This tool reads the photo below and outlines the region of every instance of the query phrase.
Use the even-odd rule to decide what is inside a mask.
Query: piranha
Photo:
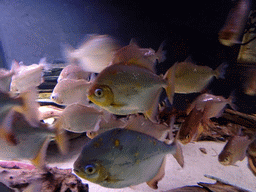
[[[203,130],[203,128],[201,122],[203,117],[204,111],[199,110],[195,107],[189,114],[186,118],[184,122],[181,126],[179,130],[177,135],[177,139],[183,144],[187,144],[195,140],[200,134]]]
[[[231,139],[230,138],[221,152],[218,157],[219,162],[224,165],[234,165],[237,161],[241,161],[245,158],[246,154],[246,151],[248,147],[252,142],[252,140],[247,136],[233,136]]]
[[[13,75],[11,85],[11,91],[14,92],[21,92],[26,90],[30,87],[33,86],[35,87],[40,85],[44,81],[43,78],[44,62],[43,64],[44,59],[41,59],[39,63],[40,64],[33,64],[28,66],[24,65],[21,64],[16,61],[13,62],[12,69],[15,73],[15,75]]]
[[[91,35],[78,49],[74,49],[70,47],[66,47],[65,52],[65,54],[70,64],[78,64],[85,72],[99,73],[105,68],[109,65],[112,60],[114,54],[120,47],[116,40],[115,40],[111,37],[107,35]]]
[[[177,147],[175,142],[169,145],[156,139],[155,138],[139,132],[126,129],[117,128],[103,133],[86,143],[80,155],[73,165],[74,171],[78,176],[107,188],[122,188],[132,186],[146,182],[151,188],[157,189],[157,182],[162,179],[164,175],[165,157],[168,154],[175,154]]]
[[[148,118],[154,119],[156,112],[158,108],[158,104],[159,96],[163,88],[165,88],[169,99],[172,103],[173,93],[173,84],[172,82],[173,78],[173,74],[168,71],[164,77],[159,76],[150,70],[136,65],[114,64],[106,68],[98,75],[89,88],[88,95],[89,100],[93,102],[93,103],[114,114],[123,115],[138,113],[140,112],[145,114]]]
[[[51,100],[58,104],[66,105],[78,102],[85,103],[86,105],[87,101],[87,90],[90,84],[87,80],[82,79],[78,80],[72,79],[63,79],[62,81],[58,82],[54,88],[52,93],[51,96]]]
[[[74,65],[69,65],[65,67],[61,72],[57,80],[57,82],[59,82],[64,79],[74,79],[78,80],[81,79],[88,80],[88,77],[89,79],[91,73],[84,71],[80,66]]]
[[[149,69],[155,72],[155,66],[157,62],[159,63],[163,62],[166,58],[165,56],[166,52],[163,50],[164,44],[164,42],[161,44],[157,52],[150,48],[140,48],[134,40],[135,39],[132,39],[129,45],[126,46],[120,49],[115,53],[112,62],[111,60],[111,64],[125,63],[134,65],[138,65]]]
[[[54,128],[42,123],[35,127],[32,127],[24,118],[21,114],[16,112],[13,110],[10,112],[12,113],[11,124],[11,130],[17,143],[11,144],[0,138],[1,151],[0,149],[0,156],[1,160],[30,160],[36,167],[43,168],[45,167],[45,158],[46,152],[48,145],[51,140],[55,140],[58,144],[59,147],[64,154],[66,152],[67,146],[65,134],[62,130],[58,130]]]
[[[188,113],[190,113],[191,110],[195,108],[200,111],[204,113],[202,115],[203,119],[204,120],[202,120],[204,124],[208,124],[210,118],[216,117],[217,118],[221,116],[227,104],[228,104],[232,107],[231,108],[235,110],[236,108],[236,106],[232,103],[233,99],[232,93],[231,96],[227,99],[223,98],[225,97],[220,96],[216,96],[211,94],[206,93],[197,97],[195,101],[193,101],[191,105],[188,107],[187,112]]]
[[[87,106],[76,103],[73,104],[69,105],[63,110],[63,111],[60,117],[61,118],[58,118],[56,122],[56,126],[59,126],[64,129],[73,132],[77,133],[81,133],[89,131],[97,131],[99,128],[99,124],[100,122],[103,118],[108,119],[108,114],[102,110],[98,110],[97,108],[91,106]]]
[[[200,66],[193,63],[190,58],[188,58],[183,62],[176,63],[168,70],[174,70],[175,72],[174,84],[175,89],[175,93],[186,93],[184,94],[190,93],[201,92],[209,83],[212,79],[213,77],[220,78],[224,78],[225,69],[227,66],[225,63],[221,64],[218,68],[214,70],[207,66]]]

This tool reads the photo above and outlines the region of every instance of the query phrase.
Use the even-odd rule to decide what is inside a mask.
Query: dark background
[[[167,60],[163,63],[157,66],[158,73],[163,73],[177,61],[184,61],[189,55],[199,65],[208,65],[214,69],[222,63],[226,61],[229,65],[227,71],[225,80],[216,80],[211,83],[209,87],[213,94],[222,95],[228,97],[234,89],[239,90],[241,89],[242,76],[247,76],[244,74],[237,76],[232,67],[235,62],[239,50],[239,46],[227,47],[220,44],[218,40],[218,32],[222,27],[231,8],[236,1],[226,0],[199,1],[195,0],[161,1],[144,1],[90,0],[86,1],[82,0],[60,0],[56,1],[48,0],[41,1],[29,0],[0,0],[0,54],[1,58],[0,63],[0,67],[10,68],[11,61],[14,59],[21,61],[28,65],[38,62],[42,57],[46,57],[48,62],[52,63],[64,60],[61,45],[65,44],[69,44],[74,47],[78,47],[86,35],[94,33],[101,34],[108,34],[118,39],[123,45],[127,45],[131,38],[135,38],[141,47],[150,47],[156,50],[162,41],[166,39]],[[237,103],[239,110],[245,110],[245,112],[255,112],[255,97],[246,96],[237,91]]]

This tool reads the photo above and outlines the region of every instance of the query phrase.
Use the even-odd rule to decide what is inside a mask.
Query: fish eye
[[[95,173],[96,172],[96,168],[95,165],[87,165],[85,168],[85,173],[90,175]]]
[[[95,96],[101,98],[99,97],[103,97],[103,90],[98,88],[98,90],[97,88],[94,92]]]
[[[185,138],[187,139],[191,138],[190,137],[189,133],[188,136],[187,134]]]
[[[223,160],[224,162],[228,162],[229,160],[228,156],[227,158],[226,156]]]

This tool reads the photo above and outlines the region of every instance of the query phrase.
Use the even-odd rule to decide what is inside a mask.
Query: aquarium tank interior
[[[87,191],[125,192],[140,191],[182,192],[189,191],[256,191],[256,38],[256,4],[254,0],[178,1],[165,1],[69,0],[46,0],[42,1],[28,0],[0,0],[0,174],[0,191],[70,191],[74,192]]]

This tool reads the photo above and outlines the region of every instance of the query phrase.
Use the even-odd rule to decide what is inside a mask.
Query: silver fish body
[[[90,181],[109,188],[122,188],[135,185],[152,180],[158,172],[164,160],[166,154],[174,154],[176,151],[176,145],[174,144],[168,145],[150,136],[138,132],[125,129],[116,128],[99,135],[86,144],[80,155],[74,164],[74,170],[76,174]]]

